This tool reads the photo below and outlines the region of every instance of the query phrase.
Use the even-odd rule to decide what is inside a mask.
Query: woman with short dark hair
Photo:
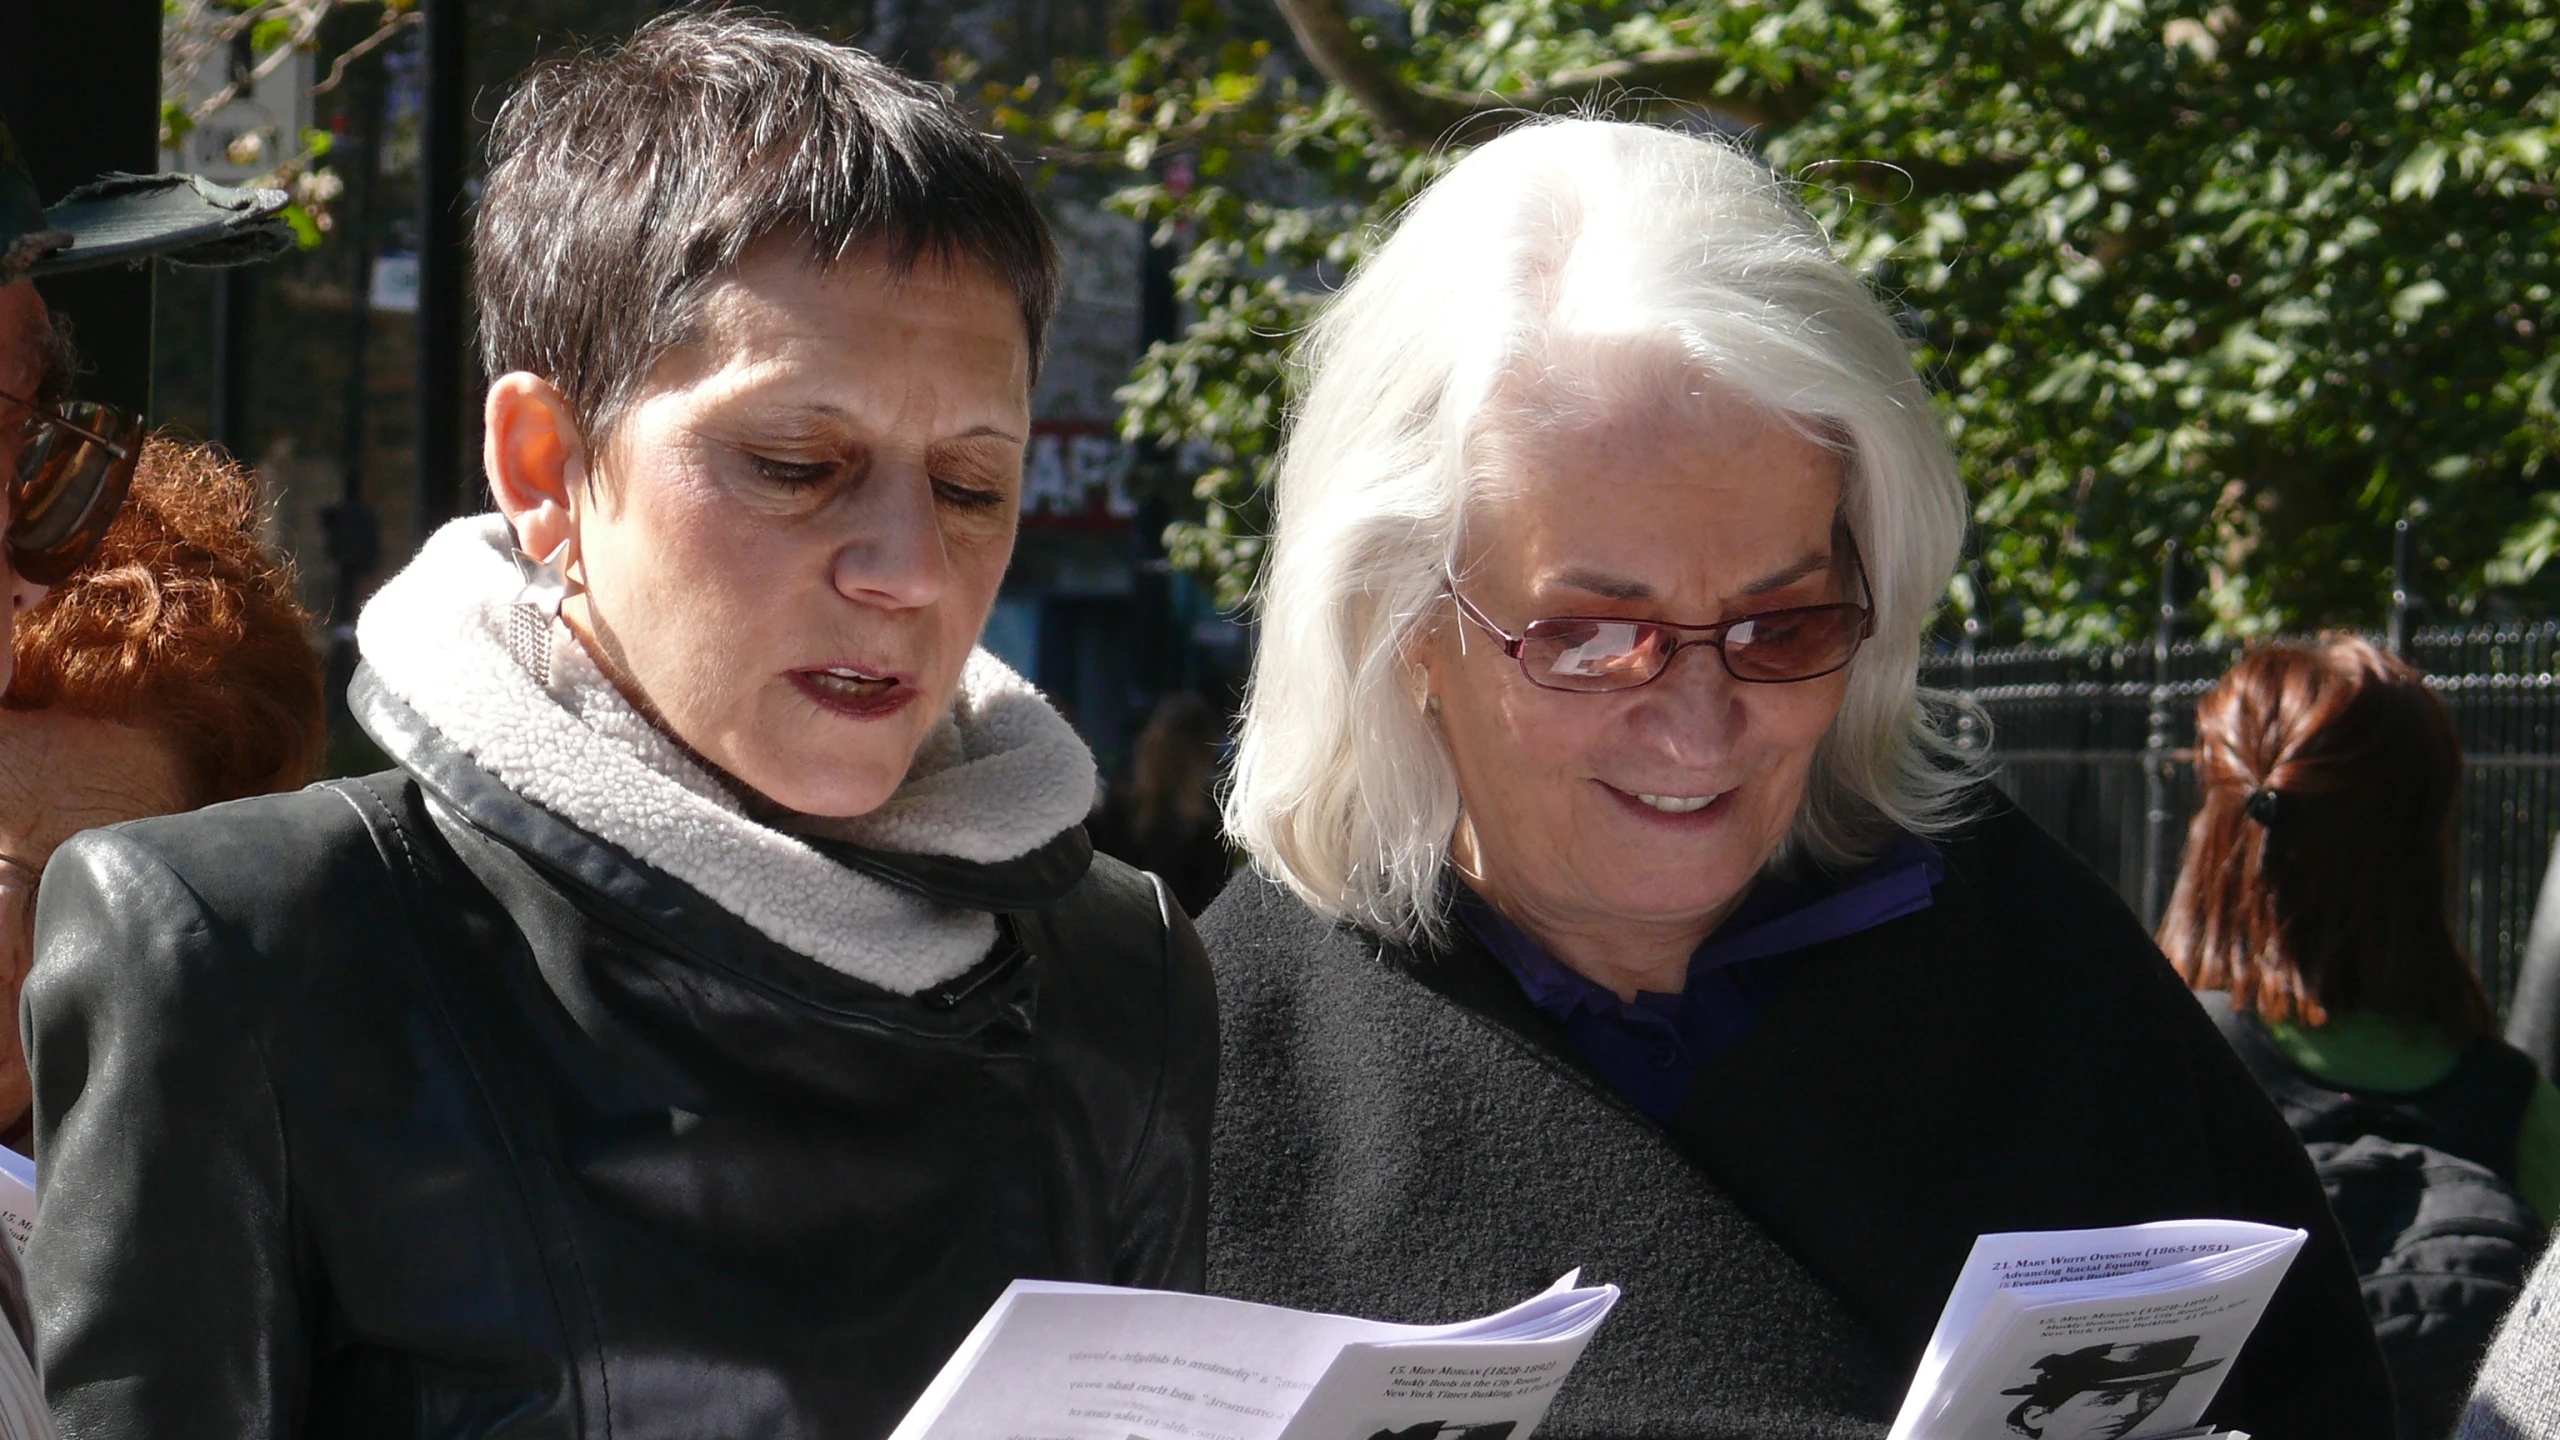
[[[863,56],[757,18],[692,8],[531,77],[500,113],[476,228],[489,478],[499,511],[448,525],[363,610],[350,704],[395,771],[79,837],[46,874],[27,1006],[43,1194],[29,1255],[49,1397],[67,1435],[876,1436],[887,1432],[989,1303],[1017,1276],[1184,1287],[1200,1279],[1214,1011],[1198,943],[1159,882],[1090,853],[1091,755],[1036,691],[975,644],[1012,549],[1033,380],[1057,283],[1049,235],[1013,166],[947,97]]]

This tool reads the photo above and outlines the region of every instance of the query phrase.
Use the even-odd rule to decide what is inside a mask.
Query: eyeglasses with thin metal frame
[[[1751,684],[1787,684],[1816,679],[1844,668],[1875,627],[1872,589],[1851,541],[1848,560],[1858,573],[1863,602],[1784,608],[1701,625],[1602,617],[1553,617],[1533,621],[1517,635],[1505,631],[1459,592],[1454,576],[1443,575],[1445,588],[1463,616],[1494,636],[1530,682],[1542,688],[1577,693],[1601,693],[1636,689],[1658,679],[1682,650],[1698,646],[1713,648],[1732,679]]]
[[[29,581],[50,587],[67,579],[95,551],[129,491],[142,444],[143,424],[137,416],[97,402],[68,402],[49,409],[26,397],[0,390],[0,399],[24,408],[23,444],[14,475],[7,477],[10,523],[1,538],[11,569]]]

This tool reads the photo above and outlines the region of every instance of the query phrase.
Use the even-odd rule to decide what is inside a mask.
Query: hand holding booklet
[[[2299,1249],[2307,1232],[2233,1221],[2186,1220],[2095,1230],[1981,1235],[1947,1301],[1888,1440],[2164,1440],[2203,1432],[2195,1429]]]
[[[1487,1318],[1440,1326],[1397,1325],[1196,1295],[1053,1282],[1015,1281],[994,1304],[893,1432],[895,1440],[1526,1440],[1619,1295],[1616,1286],[1576,1288],[1577,1271],[1536,1297]]]

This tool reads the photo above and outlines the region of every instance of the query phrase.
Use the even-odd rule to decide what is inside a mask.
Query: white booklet
[[[0,1440],[51,1440],[55,1433],[36,1371],[5,1320],[0,1320]],[[22,1257],[36,1213],[36,1170],[32,1159],[0,1145],[0,1230],[10,1246],[10,1258],[1,1261],[15,1271],[15,1257]]]
[[[1057,1282],[1016,1281],[1001,1295],[896,1428],[890,1440],[1468,1440],[1526,1440],[1621,1292],[1613,1285],[1579,1288],[1577,1271],[1537,1297],[1487,1318],[1441,1326],[1396,1325],[1205,1296]]]
[[[2192,1433],[2227,1374],[2308,1232],[2235,1221],[2187,1220],[2094,1230],[1992,1234],[1979,1237],[1941,1315],[1888,1440],[2164,1440]]]
[[[0,1146],[0,1230],[16,1254],[23,1255],[35,1219],[37,1194],[35,1165],[33,1160],[4,1146]]]

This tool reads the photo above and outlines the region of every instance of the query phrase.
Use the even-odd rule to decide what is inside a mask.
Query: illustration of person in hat
[[[2192,1336],[2150,1342],[2095,1345],[2038,1359],[2032,1380],[2000,1393],[2025,1397],[2006,1419],[2009,1430],[2032,1440],[2122,1440],[2164,1405],[2184,1377],[2217,1367],[2221,1359],[2188,1364],[2198,1339]]]
[[[1517,1425],[1511,1421],[1480,1423],[1427,1421],[1401,1429],[1380,1429],[1367,1440],[1508,1440]]]
[[[73,360],[33,282],[39,278],[118,263],[141,264],[158,257],[190,265],[232,265],[267,259],[292,246],[292,232],[277,216],[289,198],[281,191],[229,189],[186,174],[108,175],[73,190],[48,210],[6,127],[0,125],[0,596],[0,692],[12,674],[10,639],[15,616],[72,573],[92,553],[122,502],[141,448],[143,420],[112,407],[69,398]]]

